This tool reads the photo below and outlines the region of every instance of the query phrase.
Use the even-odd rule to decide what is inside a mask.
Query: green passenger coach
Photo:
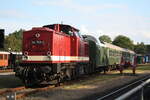
[[[127,66],[132,65],[134,64],[134,60],[135,54],[133,51],[119,47],[115,45],[108,43],[104,42],[102,43],[94,37],[89,35],[85,35],[83,36],[86,41],[88,41],[89,45],[89,50],[90,66],[92,70],[91,71],[97,70],[101,71],[106,70],[104,71],[111,69],[115,69],[119,67],[120,66]]]

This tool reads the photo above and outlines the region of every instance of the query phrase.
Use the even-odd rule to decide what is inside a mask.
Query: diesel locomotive
[[[23,56],[22,63],[21,63],[17,66],[15,70],[16,72],[16,76],[17,76],[24,82],[26,86],[31,86],[35,84],[39,84],[44,81],[49,82],[53,80],[57,80],[59,82],[58,83],[64,80],[70,80],[74,78],[78,77],[84,74],[88,74],[97,71],[107,70],[111,67],[115,66],[123,66],[127,64],[132,65],[136,64],[134,59],[135,55],[136,54],[132,51],[115,46],[111,44],[105,43],[101,43],[94,38],[94,37],[87,35],[82,36],[79,30],[69,25],[59,24],[53,24],[51,25],[46,25],[42,27],[32,28],[31,30],[23,32],[23,46],[22,50]]]

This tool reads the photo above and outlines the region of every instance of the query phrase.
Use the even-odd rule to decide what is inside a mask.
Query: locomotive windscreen
[[[0,29],[0,48],[4,48],[4,29]]]

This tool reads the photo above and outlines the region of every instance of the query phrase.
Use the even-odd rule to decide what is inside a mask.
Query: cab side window
[[[60,29],[62,30],[60,31],[66,34],[66,35],[73,36],[73,32],[72,32],[71,28],[64,26],[63,25]]]
[[[83,41],[83,38],[80,32],[75,31],[76,36],[81,38]]]
[[[70,36],[73,36],[73,33],[74,32],[70,31],[68,32]]]

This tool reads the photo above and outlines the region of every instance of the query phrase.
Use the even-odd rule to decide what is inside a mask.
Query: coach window
[[[3,58],[3,55],[1,53],[0,55],[0,60],[4,59]]]
[[[111,50],[111,56],[113,56],[113,50]]]
[[[121,56],[121,52],[120,51],[119,56]]]
[[[112,56],[114,56],[114,49],[112,52]]]
[[[115,56],[117,56],[117,51],[115,49]]]
[[[112,50],[110,50],[110,56],[112,56]]]
[[[4,55],[4,60],[7,60],[7,55]]]
[[[115,52],[115,56],[118,56],[117,53],[116,49]]]

